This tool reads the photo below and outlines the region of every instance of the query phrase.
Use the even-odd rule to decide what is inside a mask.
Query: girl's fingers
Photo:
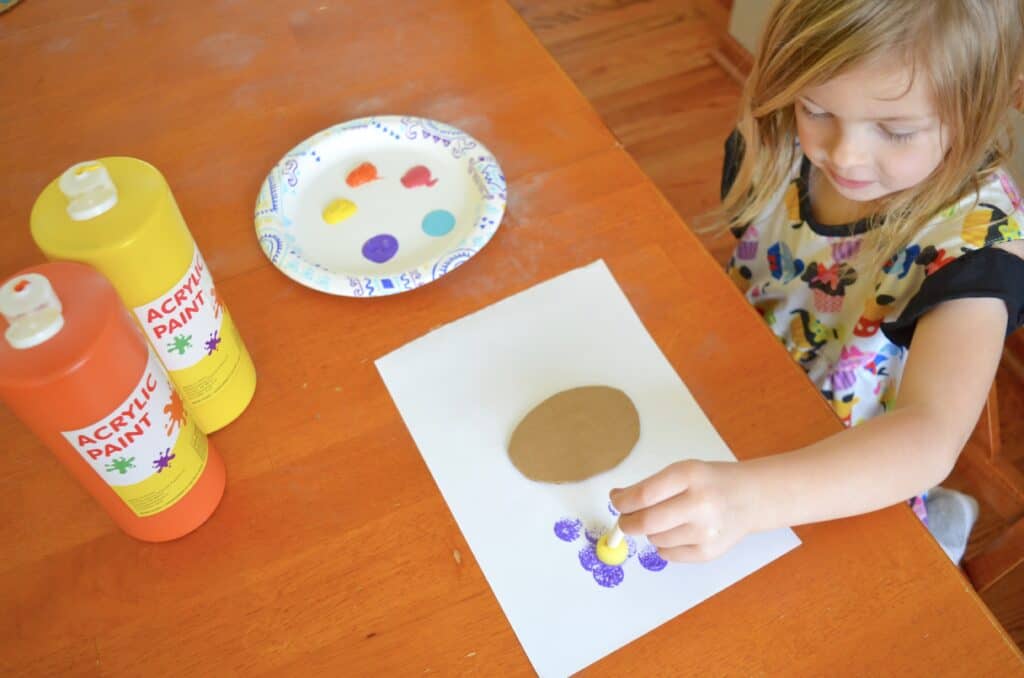
[[[699,545],[709,542],[718,536],[717,530],[703,525],[692,523],[686,523],[660,533],[652,534],[647,537],[649,542],[660,549],[668,549],[683,546]]]
[[[653,535],[669,531],[690,521],[693,513],[693,500],[689,493],[676,494],[662,502],[632,513],[623,513],[619,519],[619,526],[625,533],[637,535]]]
[[[651,507],[685,491],[688,486],[688,478],[687,467],[684,462],[671,465],[654,475],[638,483],[624,489],[618,489],[612,490],[610,498],[616,510],[623,514],[633,513]]]

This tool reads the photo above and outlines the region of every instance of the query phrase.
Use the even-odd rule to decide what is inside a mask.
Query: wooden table
[[[75,160],[124,153],[150,160],[166,174],[256,362],[260,382],[253,404],[236,423],[212,437],[230,470],[227,494],[211,521],[186,539],[163,545],[140,544],[121,534],[9,412],[0,410],[0,672],[9,675],[523,675],[532,671],[374,368],[373,360],[434,328],[574,267],[604,257],[649,330],[736,454],[742,459],[785,450],[839,430],[840,425],[819,395],[515,13],[503,0],[159,0],[71,2],[26,1],[0,19],[2,271],[9,273],[42,259],[28,237],[28,214],[37,192]],[[858,518],[797,529],[803,546],[597,664],[590,675],[714,675],[937,674],[1007,675],[1022,672],[1021,655],[905,506]],[[277,159],[296,142],[341,119],[396,112],[432,117],[466,129],[496,153],[509,179],[509,211],[493,242],[455,273],[413,293],[370,301],[328,297],[296,285],[269,265],[253,237],[252,208],[260,182]]]

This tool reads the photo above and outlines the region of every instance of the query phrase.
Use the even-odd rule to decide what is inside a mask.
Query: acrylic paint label
[[[196,426],[152,350],[145,370],[137,385],[121,404],[105,417],[87,427],[61,433],[88,464],[121,498],[138,517],[151,516],[173,505],[191,489],[205,468],[208,451],[206,436]]]
[[[187,403],[194,408],[214,398],[235,376],[242,362],[244,351],[240,336],[224,309],[219,310],[219,325],[215,334],[216,340],[209,343],[203,360],[191,367],[174,373],[174,379]]]
[[[212,278],[198,249],[194,247],[194,254],[191,264],[181,278],[163,294],[150,302],[133,309],[151,344],[168,370],[174,372],[195,366],[218,349],[221,340],[220,333],[223,308],[216,296]]]

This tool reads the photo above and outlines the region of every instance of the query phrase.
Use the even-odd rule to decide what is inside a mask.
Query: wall
[[[752,54],[756,51],[761,30],[766,20],[768,12],[773,4],[772,0],[734,0],[730,21],[729,30],[733,37]]]

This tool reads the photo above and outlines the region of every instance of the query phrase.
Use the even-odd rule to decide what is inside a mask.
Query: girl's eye
[[[829,117],[829,113],[823,111],[819,112],[812,111],[808,106],[801,101],[800,107],[805,114],[810,118],[819,119]]]
[[[898,133],[883,129],[884,133],[890,142],[897,144],[907,143],[912,140],[916,133],[914,132]]]

